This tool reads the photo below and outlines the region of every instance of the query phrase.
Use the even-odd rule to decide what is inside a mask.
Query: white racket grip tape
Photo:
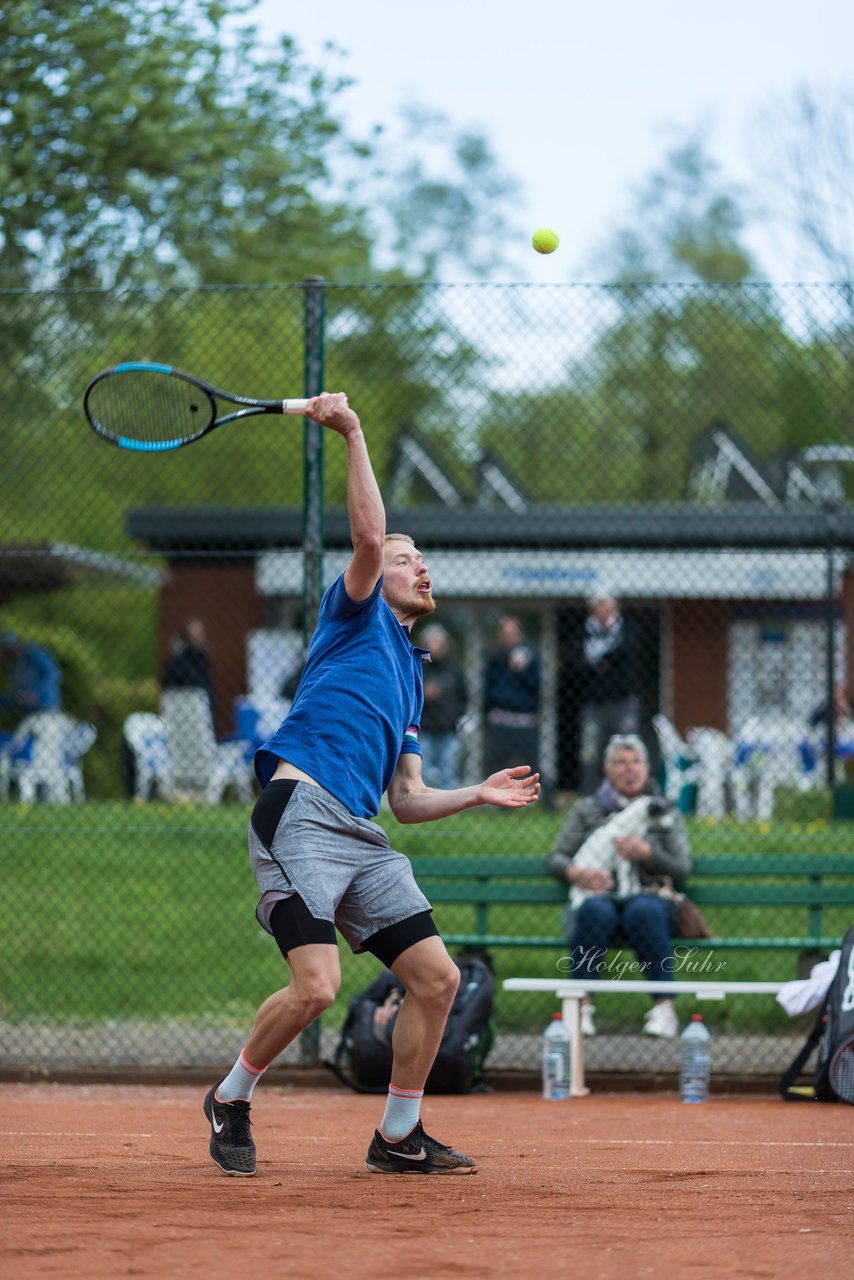
[[[288,399],[282,401],[282,413],[286,415],[304,415],[309,402],[308,399]]]

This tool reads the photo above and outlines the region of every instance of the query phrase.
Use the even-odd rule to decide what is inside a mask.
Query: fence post
[[[315,627],[322,592],[324,528],[323,521],[323,457],[324,453],[323,428],[306,417],[304,433],[303,591],[303,632],[304,658]],[[309,277],[304,282],[304,381],[306,397],[312,397],[323,391],[325,320],[325,284],[321,277]],[[320,1021],[316,1020],[303,1030],[299,1038],[300,1060],[305,1065],[316,1065],[320,1059]]]
[[[304,574],[303,595],[304,615],[303,632],[305,650],[313,633],[322,592],[324,527],[323,522],[323,428],[306,417],[304,437],[304,484],[303,547]],[[323,391],[325,320],[325,282],[319,277],[309,277],[304,282],[304,368],[305,396],[312,397]]]
[[[834,516],[828,511],[828,542],[826,560],[826,688],[827,707],[826,728],[826,776],[830,797],[830,808],[833,815],[835,807],[836,767],[835,664],[835,643],[836,609],[834,571]]]

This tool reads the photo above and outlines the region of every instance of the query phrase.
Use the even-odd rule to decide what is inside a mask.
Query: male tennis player
[[[290,970],[290,985],[270,996],[259,1009],[249,1037],[231,1072],[205,1096],[204,1110],[211,1126],[210,1151],[214,1162],[227,1174],[250,1177],[257,1169],[249,1118],[252,1091],[268,1065],[334,1001],[341,981],[336,926],[354,952],[370,951],[399,977],[407,990],[393,1033],[393,1069],[384,1114],[367,1152],[366,1168],[377,1173],[475,1173],[476,1161],[427,1136],[419,1117],[425,1082],[436,1054],[460,976],[433,924],[430,904],[415,883],[408,858],[392,849],[382,828],[372,821],[385,791],[395,817],[402,823],[429,821],[483,804],[519,809],[538,799],[540,778],[526,764],[497,772],[478,785],[445,791],[428,788],[422,781],[418,728],[423,701],[422,664],[429,652],[411,644],[411,624],[436,608],[426,564],[408,534],[386,534],[384,509],[360,423],[345,394],[323,394],[309,401],[307,415],[345,438],[348,458],[348,499],[353,555],[345,571],[325,592],[299,687],[287,719],[256,754],[256,772],[263,791],[252,812],[249,835],[250,856],[261,894],[256,913],[260,924],[274,936]]]

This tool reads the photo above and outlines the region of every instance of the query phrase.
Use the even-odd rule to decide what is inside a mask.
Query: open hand
[[[523,807],[537,800],[541,789],[538,773],[530,773],[530,766],[520,765],[493,774],[479,786],[479,803],[496,805],[503,807]]]

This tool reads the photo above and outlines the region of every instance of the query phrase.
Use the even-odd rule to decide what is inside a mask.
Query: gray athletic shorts
[[[353,816],[333,795],[311,783],[298,782],[285,808],[269,849],[249,825],[249,855],[261,896],[255,912],[259,923],[271,934],[269,916],[276,902],[297,893],[314,917],[333,922],[355,953],[364,951],[363,942],[378,931],[431,908],[431,904],[417,886],[408,857],[390,847],[388,837],[378,823]]]

